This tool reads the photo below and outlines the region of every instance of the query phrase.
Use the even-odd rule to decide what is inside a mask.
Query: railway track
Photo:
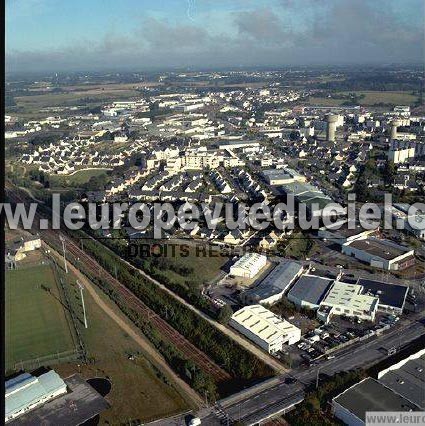
[[[115,278],[108,272],[94,259],[77,245],[71,238],[64,234],[62,234],[66,244],[67,258],[75,266],[80,269],[79,263],[84,265],[84,267],[88,273],[109,283],[114,289],[126,302],[130,306],[145,318],[157,329],[161,336],[171,343],[188,359],[192,361],[205,373],[213,377],[218,382],[223,382],[232,379],[230,375],[213,361],[203,352],[195,346],[176,330],[154,311],[145,304],[124,285]],[[62,242],[59,237],[59,231],[47,230],[39,230],[37,231],[46,243],[55,247],[61,247]],[[28,202],[28,199],[11,188],[5,187],[10,200],[14,202]],[[44,218],[36,211],[36,217],[38,220]]]

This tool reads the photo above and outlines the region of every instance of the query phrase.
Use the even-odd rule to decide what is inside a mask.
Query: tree
[[[394,162],[390,161],[387,161],[384,168],[383,173],[383,175],[384,181],[386,185],[392,185],[392,182],[393,184],[396,173],[396,168]]]
[[[227,324],[233,314],[233,311],[229,304],[225,304],[220,310],[218,316],[218,321],[222,324]]]

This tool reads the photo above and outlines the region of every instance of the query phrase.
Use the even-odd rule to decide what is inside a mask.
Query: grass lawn
[[[413,95],[408,91],[356,91],[355,93],[358,95],[364,95],[365,97],[360,100],[360,105],[372,105],[380,103],[388,104],[401,105],[413,105],[417,100],[417,96]],[[350,92],[342,92],[347,94]]]
[[[85,329],[82,325],[83,316],[79,290],[75,284],[75,278],[71,275],[68,280],[67,288],[70,302],[81,324],[80,330],[91,362],[80,367],[81,374],[86,378],[99,377],[108,378],[112,384],[111,391],[106,397],[111,404],[111,408],[102,413],[99,424],[123,424],[132,420],[146,422],[157,418],[170,416],[189,409],[188,405],[180,394],[141,352],[141,347],[117,325],[95,302],[88,292],[84,291],[84,297],[89,327]],[[66,363],[54,367],[63,377],[79,371],[78,366],[74,363]],[[112,301],[98,289],[96,288],[98,294],[114,311],[131,324]],[[129,360],[129,354],[136,355],[134,360]]]
[[[70,185],[80,185],[85,183],[89,181],[91,177],[95,176],[99,176],[106,173],[110,169],[100,168],[98,169],[83,169],[75,172],[74,174],[66,176],[60,175],[51,175],[50,178],[51,186],[56,187],[60,186],[61,187],[66,187]]]
[[[26,112],[30,113],[35,110],[47,107],[59,106],[86,105],[92,103],[101,103],[109,101],[113,99],[126,99],[140,95],[136,90],[128,89],[126,90],[122,90],[88,91],[79,91],[59,93],[50,93],[27,96],[21,96],[15,97],[15,101],[18,107],[23,108],[25,113]]]
[[[176,247],[175,251],[169,250],[164,258],[167,267],[159,271],[173,281],[183,285],[187,281],[191,281],[200,285],[213,279],[220,273],[223,266],[229,258],[220,255],[220,251],[212,246],[198,244],[197,246],[185,243],[181,243],[185,250],[182,250]],[[188,268],[191,272],[186,275],[179,272],[181,268]]]
[[[6,365],[6,371],[13,368],[15,363],[36,358],[74,349],[72,334],[67,320],[65,311],[60,301],[59,294],[53,271],[49,265],[39,265],[6,272],[5,285],[5,293],[6,315],[5,319],[6,345],[5,357]],[[51,289],[50,293],[40,288],[41,284]]]
[[[345,99],[336,99],[330,98],[314,97],[310,97],[308,101],[309,106],[310,105],[319,106],[339,106],[347,100]]]
[[[400,105],[414,105],[417,100],[417,96],[412,95],[410,91],[357,91],[353,92],[339,92],[335,94],[344,94],[355,93],[358,95],[364,95],[364,97],[358,101],[361,106],[370,106],[381,103],[385,104]],[[339,99],[315,97],[310,97],[308,102],[310,105],[327,106],[339,106],[348,100],[346,99]]]

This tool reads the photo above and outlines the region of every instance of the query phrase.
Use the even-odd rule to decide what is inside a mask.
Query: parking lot
[[[290,356],[293,365],[308,364],[319,358],[324,357],[330,359],[334,357],[332,353],[357,341],[362,340],[377,334],[394,326],[398,322],[400,318],[396,315],[384,313],[378,313],[375,324],[367,322],[339,317],[334,318],[332,324],[323,325],[306,333],[298,344],[285,348],[285,356]]]

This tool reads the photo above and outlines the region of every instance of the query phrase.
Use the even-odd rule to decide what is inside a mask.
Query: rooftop
[[[346,220],[340,220],[342,221],[338,221],[333,224],[321,228],[321,230],[326,230],[330,232],[336,232],[334,233],[344,237],[347,238],[360,234],[366,231],[359,223],[357,223],[353,226],[348,227],[348,221]]]
[[[312,304],[319,305],[325,295],[330,287],[333,280],[313,275],[305,274],[297,281],[289,292],[288,295]]]
[[[249,269],[254,266],[257,266],[260,262],[264,262],[267,260],[266,256],[256,253],[246,253],[246,254],[236,261],[232,267],[237,267],[245,269]]]
[[[395,307],[400,309],[403,307],[404,303],[409,287],[397,284],[389,283],[382,282],[363,278],[359,278],[357,283],[363,287],[363,294],[367,294],[374,295],[379,297],[379,304],[382,305]]]
[[[410,360],[399,368],[398,369],[389,371],[380,378],[380,382],[419,407],[424,410],[425,408],[425,355],[423,355],[419,358]]]
[[[299,273],[303,270],[303,266],[296,262],[286,260],[278,263],[275,267],[257,286],[246,291],[243,295],[254,298],[256,297],[260,300],[265,299],[274,295],[284,292]]]
[[[287,321],[282,319],[267,309],[260,305],[251,305],[243,308],[232,315],[232,320],[238,323],[268,343],[271,343],[282,336],[285,337],[298,330],[299,329]]]
[[[378,301],[376,297],[361,294],[363,289],[361,285],[349,284],[336,281],[322,303],[329,306],[345,306],[363,312],[373,312],[377,305]]]
[[[11,426],[25,425],[26,426],[40,426],[38,425],[53,426],[59,425],[64,426],[73,426],[81,424],[94,417],[109,407],[109,403],[82,378],[78,375],[74,375],[64,380],[70,392],[56,398],[40,407],[21,416],[8,423]]]
[[[371,411],[419,411],[418,407],[372,378],[367,378],[353,386],[333,399],[336,402],[352,413],[358,418],[364,422],[365,420],[365,413]]]
[[[19,376],[6,382],[5,413],[6,418],[14,413],[18,412],[26,407],[30,406],[44,397],[44,396],[58,391],[66,385],[61,378],[55,371],[51,370],[46,373],[36,377],[26,373]]]
[[[387,260],[392,260],[410,251],[409,248],[404,247],[393,243],[387,240],[381,240],[373,238],[368,238],[366,239],[356,240],[349,244],[350,246],[355,248],[366,252],[373,256],[375,256]]]

